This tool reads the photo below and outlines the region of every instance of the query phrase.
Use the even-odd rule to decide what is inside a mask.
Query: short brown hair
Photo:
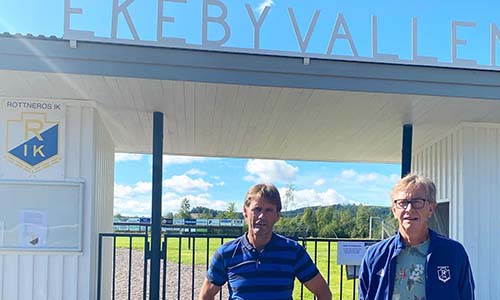
[[[398,192],[405,191],[411,189],[415,189],[419,187],[423,187],[426,193],[426,200],[431,203],[436,203],[436,188],[434,182],[430,178],[420,175],[413,173],[409,173],[404,177],[399,180],[393,188],[391,192],[391,200],[395,200],[394,195]]]
[[[276,205],[278,213],[282,208],[281,200],[280,195],[278,189],[274,185],[270,184],[256,184],[251,187],[246,194],[244,204],[247,207],[249,207],[251,202],[256,199],[262,198],[271,203]]]

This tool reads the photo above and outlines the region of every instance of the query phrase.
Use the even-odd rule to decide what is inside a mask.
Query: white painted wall
[[[92,252],[93,252],[91,265],[96,271],[90,272],[91,276],[90,280],[91,284],[91,299],[96,299],[97,275],[98,241],[97,237],[100,232],[112,232],[113,230],[114,168],[114,147],[111,136],[105,128],[103,122],[94,111],[95,126],[94,127],[95,178],[93,217],[90,223],[91,227],[91,232]],[[111,278],[112,246],[112,241],[106,238],[103,242],[102,260],[103,259],[102,275],[101,299],[105,300],[111,298]]]
[[[450,237],[463,243],[468,252],[473,270],[476,286],[476,299],[500,299],[500,287],[496,279],[500,265],[500,257],[497,252],[500,247],[500,227],[497,222],[500,214],[500,124],[480,123],[464,123],[440,139],[414,152],[413,163],[413,171],[430,176],[435,182],[437,186],[437,198],[447,198],[450,202]]]
[[[84,179],[83,218],[83,233],[82,252],[40,252],[34,251],[12,252],[0,252],[0,300],[84,300],[96,298],[97,256],[97,244],[98,232],[110,232],[112,228],[113,200],[114,148],[112,141],[94,106],[72,101],[66,103],[65,162],[65,179]],[[109,280],[106,286],[109,292]]]

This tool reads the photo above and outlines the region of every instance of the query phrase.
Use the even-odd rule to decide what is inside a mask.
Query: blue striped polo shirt
[[[271,240],[260,252],[249,243],[246,234],[219,247],[213,257],[207,273],[207,279],[212,283],[218,286],[222,286],[228,281],[229,299],[250,299],[255,300],[259,299],[288,300],[292,299],[295,277],[303,283],[308,281],[320,272],[304,248],[295,241],[280,235],[273,233]]]

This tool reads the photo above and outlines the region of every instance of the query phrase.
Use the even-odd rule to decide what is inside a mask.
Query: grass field
[[[323,276],[329,283],[333,295],[333,299],[338,300],[348,300],[353,299],[353,289],[356,289],[357,295],[357,288],[354,284],[353,280],[347,280],[345,269],[343,270],[342,289],[340,287],[340,280],[341,267],[337,265],[337,242],[330,242],[330,249],[328,249],[329,242],[324,241],[313,242],[309,240],[305,246],[312,259],[314,260]],[[179,263],[179,258],[182,264],[192,265],[193,263],[199,265],[207,266],[214,252],[222,243],[231,240],[229,239],[212,238],[208,239],[204,237],[192,239],[189,242],[187,237],[169,237],[167,241],[167,260],[172,262]],[[144,251],[144,238],[139,237],[135,237],[131,239],[127,237],[117,237],[116,242],[116,248],[128,248],[132,245],[132,249]],[[313,299],[312,294],[297,281],[294,290],[294,299]],[[303,297],[300,296],[303,292]]]

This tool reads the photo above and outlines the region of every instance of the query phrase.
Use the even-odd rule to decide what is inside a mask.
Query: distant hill
[[[354,213],[356,212],[359,205],[349,204],[347,205],[339,204],[328,206],[316,206],[299,208],[294,210],[286,211],[282,211],[282,216],[291,217],[295,217],[303,214],[305,210],[309,208],[316,212],[319,209],[325,209],[331,207],[336,210],[348,210]],[[366,207],[372,210],[374,216],[381,217],[386,217],[391,212],[390,207],[378,206],[372,206],[366,205]]]
[[[351,204],[347,205],[335,204],[337,205],[308,207],[282,212],[280,220],[275,224],[275,231],[282,234],[289,236],[327,237],[334,238],[366,238],[370,237],[378,239],[384,237],[381,232],[394,232],[393,228],[398,228],[393,217],[392,218],[390,207],[357,205]],[[233,211],[221,211],[199,206],[191,209],[189,212],[189,218],[202,219],[209,219],[213,218],[224,219],[243,219],[242,213]],[[179,217],[169,213],[165,218],[174,218]],[[384,230],[382,230],[382,224],[384,224]]]

